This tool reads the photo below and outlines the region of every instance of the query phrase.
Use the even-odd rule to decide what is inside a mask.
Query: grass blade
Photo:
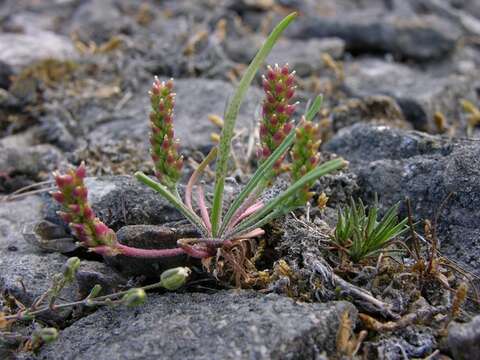
[[[211,219],[213,236],[217,235],[222,216],[223,196],[228,160],[230,152],[231,142],[234,132],[235,123],[239,110],[240,106],[248,88],[253,80],[258,70],[268,55],[282,33],[296,17],[297,13],[294,12],[283,19],[273,30],[262,47],[258,52],[250,64],[241,80],[233,97],[227,108],[225,116],[223,128],[219,146],[219,152],[217,164],[214,194]]]

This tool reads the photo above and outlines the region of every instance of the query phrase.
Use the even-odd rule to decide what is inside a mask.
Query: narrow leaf
[[[227,108],[224,121],[224,125],[220,141],[215,183],[214,195],[211,219],[213,236],[217,235],[222,216],[223,195],[232,138],[234,133],[234,127],[240,106],[249,86],[253,80],[258,70],[268,55],[282,33],[296,17],[297,13],[294,12],[283,19],[273,30],[262,47],[258,52],[250,64],[241,80],[233,97]]]

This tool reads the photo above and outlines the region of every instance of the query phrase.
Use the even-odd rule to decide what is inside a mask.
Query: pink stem
[[[185,203],[188,208],[193,212],[194,212],[192,205],[192,191],[193,187],[205,169],[208,164],[214,159],[218,150],[215,146],[209,153],[198,167],[192,174],[187,184],[185,191]]]
[[[198,204],[200,209],[202,220],[210,235],[211,237],[211,224],[207,207],[206,207],[204,191],[202,186],[197,187],[197,196]]]
[[[239,216],[248,208],[255,203],[256,197],[254,194],[250,194],[250,195],[243,203],[235,212],[231,218],[229,222],[229,224],[227,224],[226,229],[230,230],[235,226],[231,224],[238,222],[237,221]]]
[[[249,216],[255,212],[261,209],[264,205],[262,201],[259,201],[246,209],[245,211],[233,219],[232,221],[229,225],[227,229],[232,230],[234,226],[238,224],[240,221]]]
[[[89,250],[97,253],[101,255],[112,256],[116,255],[114,253],[125,255],[125,256],[147,258],[158,258],[171,257],[187,253],[182,248],[164,249],[143,249],[126,246],[127,245],[117,244],[114,248],[106,246],[101,246],[91,247]]]
[[[185,203],[188,208],[193,212],[194,212],[192,205],[192,190],[197,178],[198,177],[196,173],[194,172],[190,178],[187,184],[185,191]]]
[[[196,249],[195,247],[188,245],[183,245],[182,248],[183,251],[188,255],[194,258],[198,258],[200,259],[211,256],[213,255],[209,252],[204,250]]]
[[[238,236],[236,239],[245,239],[257,237],[262,235],[266,233],[265,232],[264,230],[260,228],[257,228],[243,235]]]

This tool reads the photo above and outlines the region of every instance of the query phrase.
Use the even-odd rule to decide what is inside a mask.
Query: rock
[[[352,96],[362,97],[372,95],[385,95],[393,97],[399,105],[407,121],[411,123],[415,129],[433,132],[438,131],[433,121],[435,112],[441,112],[450,123],[455,119],[460,118],[460,112],[459,99],[467,97],[474,91],[475,81],[473,76],[451,74],[447,75],[432,75],[401,64],[388,62],[381,60],[369,58],[353,62],[345,66],[345,85]]]
[[[35,250],[35,248],[23,240],[22,233],[22,229],[25,223],[33,222],[40,219],[43,203],[40,197],[36,196],[29,196],[22,199],[14,201],[0,201],[0,258],[14,257],[19,254],[27,254]]]
[[[168,249],[177,248],[177,241],[180,237],[176,234],[176,230],[165,226],[147,225],[128,225],[121,228],[117,233],[118,241],[122,244],[137,248],[148,249]],[[113,257],[106,257],[107,263],[114,267],[127,276],[137,275],[141,275],[152,278],[157,279],[163,271],[173,267],[184,266],[187,259],[186,255],[156,259],[134,258],[121,255]]]
[[[128,29],[132,22],[128,17],[122,16],[120,10],[113,0],[91,0],[82,2],[74,12],[69,28],[70,32],[75,32],[85,41],[90,40],[96,43],[100,43],[108,41],[114,35],[119,34]]]
[[[382,360],[393,359],[401,359],[405,358],[405,354],[409,358],[423,358],[431,354],[437,348],[437,343],[432,329],[423,326],[413,325],[399,331],[396,331],[392,334],[388,334],[388,336],[380,335],[380,339],[373,341],[369,341],[365,343],[365,351],[370,357]]]
[[[441,244],[440,249],[444,255],[460,262],[465,266],[478,274],[480,267],[480,184],[478,180],[480,173],[480,143],[460,140],[451,143],[440,137],[413,131],[407,131],[380,126],[358,124],[342,130],[324,146],[325,150],[335,152],[350,162],[350,170],[357,175],[362,197],[371,201],[377,192],[381,204],[386,208],[397,202],[403,202],[407,196],[411,199],[414,216],[418,219],[433,219],[448,195],[452,194],[451,198],[440,211],[437,232]],[[466,247],[471,251],[465,252]]]
[[[49,173],[58,167],[65,161],[63,155],[54,147],[48,144],[44,144],[27,147],[4,147],[0,148],[0,168],[4,173],[0,180],[0,192],[11,192],[20,188],[38,181],[43,180],[47,177]]]
[[[8,89],[11,83],[11,77],[13,74],[13,70],[10,65],[2,61],[0,61],[0,88],[3,89]]]
[[[463,324],[455,322],[451,323],[448,329],[448,344],[455,360],[464,360],[477,358],[480,351],[480,316],[476,315],[470,322]]]
[[[69,233],[64,226],[44,220],[36,220],[36,221],[24,224],[22,232],[25,241],[38,248],[44,251],[67,253],[72,252],[78,248],[76,242]]]
[[[192,79],[177,79],[175,83],[176,101],[174,119],[174,125],[176,136],[180,139],[181,149],[208,151],[213,144],[210,138],[211,132],[219,132],[218,128],[208,121],[207,116],[211,114],[223,115],[228,101],[234,93],[234,89],[229,83],[218,80]],[[148,116],[150,109],[147,88],[143,91],[139,91],[139,96],[129,102],[130,106],[123,110],[123,115],[119,115],[112,121],[98,126],[88,137],[92,144],[100,144],[107,139],[114,139],[118,141],[122,139],[127,139],[138,142],[139,147],[144,150],[145,157],[148,157],[149,133],[149,123]],[[248,92],[239,114],[237,121],[237,128],[248,128],[252,127],[256,118],[255,114],[261,101],[261,91],[255,87],[251,87]]]
[[[250,291],[223,291],[211,295],[194,293],[190,294],[181,294],[169,293],[162,295],[150,295],[145,305],[137,309],[125,308],[103,308],[62,331],[57,341],[42,348],[38,356],[39,359],[72,359],[82,354],[94,354],[98,360],[117,358],[119,353],[126,358],[212,359],[294,359],[317,358],[323,351],[332,356],[336,350],[335,346],[340,314],[348,310],[355,322],[356,310],[349,302],[334,302],[321,304],[296,303],[290,299],[271,294],[266,296]]]
[[[60,254],[42,254],[22,239],[21,230],[24,222],[29,222],[39,219],[41,215],[42,202],[39,197],[30,196],[21,200],[6,202],[0,202],[0,292],[7,292],[27,306],[31,305],[33,301],[50,287],[53,275],[60,273],[67,258]],[[59,313],[48,312],[41,316],[44,321],[53,322],[58,324],[63,322],[70,313],[70,309]],[[71,289],[67,289],[61,294],[67,298],[72,298],[74,294]]]
[[[369,96],[359,99],[349,99],[332,109],[331,114],[333,129],[335,132],[344,127],[360,122],[367,122],[382,123],[401,128],[411,128],[410,124],[406,122],[402,112],[395,100],[387,96],[378,95],[376,96]]]
[[[310,16],[293,25],[288,34],[295,38],[305,39],[327,37],[339,37],[345,41],[347,51],[355,53],[390,53],[402,59],[410,59],[422,61],[442,59],[454,50],[461,33],[452,23],[445,21],[436,16],[418,16],[402,17],[382,14],[375,10],[369,10],[360,12],[352,12],[348,14],[340,14],[334,17],[316,16]]]
[[[81,264],[76,274],[76,278],[79,294],[79,298],[84,298],[89,295],[92,288],[97,284],[101,286],[102,290],[100,296],[122,290],[120,289],[127,284],[127,279],[126,279],[116,272],[110,267],[103,263],[94,261],[82,260]]]
[[[71,59],[75,57],[75,51],[72,43],[68,38],[48,31],[38,31],[34,34],[0,33],[0,61],[3,61],[17,71],[21,68],[28,65],[43,59],[50,58],[61,60]]]
[[[275,45],[265,63],[268,64],[273,64],[277,63],[281,65],[288,63],[291,69],[296,71],[298,76],[305,77],[317,74],[324,67],[322,59],[322,54],[328,53],[332,58],[337,59],[341,58],[344,53],[345,44],[340,38],[333,38],[301,40],[292,40],[284,38],[279,40]],[[251,61],[263,43],[266,38],[259,36],[252,36],[227,41],[225,45],[227,54],[233,61],[247,64]]]
[[[13,296],[19,301],[26,306],[32,305],[35,300],[49,289],[52,284],[54,275],[62,272],[62,267],[68,258],[60,254],[40,254],[30,253],[28,254],[18,254],[5,256],[0,259],[0,291],[5,292]],[[48,311],[38,316],[42,320],[59,324],[63,323],[71,313],[71,308],[56,312]],[[75,289],[69,288],[65,288],[59,295],[64,299],[76,300],[75,293]]]
[[[131,176],[106,176],[98,178],[88,178],[84,181],[89,191],[88,199],[96,215],[110,227],[116,231],[126,225],[144,224],[144,225],[165,223],[171,221],[175,221],[183,219],[182,215],[172,206],[157,193]],[[46,204],[43,219],[51,222],[62,224],[61,220],[55,213],[59,210],[59,206],[49,195],[46,199]]]

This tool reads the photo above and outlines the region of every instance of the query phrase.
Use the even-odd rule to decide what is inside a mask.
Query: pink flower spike
[[[95,215],[93,211],[89,205],[85,205],[83,210],[83,214],[86,219],[93,220],[95,217]]]
[[[290,122],[289,122],[284,125],[283,130],[284,135],[288,135],[291,131],[293,127],[293,124]]]
[[[77,178],[82,179],[84,179],[86,176],[86,167],[84,162],[82,162],[79,167],[75,170],[75,174]]]
[[[72,217],[71,215],[67,213],[62,211],[58,211],[57,214],[61,219],[67,223],[73,222],[72,221]]]
[[[80,206],[76,204],[70,204],[72,205],[68,205],[68,209],[72,212],[77,215],[80,214]]]
[[[71,185],[73,182],[73,177],[70,175],[57,175],[55,178],[55,179],[57,186],[61,189],[68,185]]]
[[[82,200],[87,200],[88,194],[87,188],[84,186],[77,186],[73,191],[73,195],[81,199]]]
[[[52,192],[50,193],[53,198],[59,203],[61,204],[63,203],[65,199],[63,194],[60,192]]]
[[[288,105],[285,110],[287,115],[291,116],[294,113],[295,109],[295,104],[291,104],[293,105]]]
[[[71,229],[75,231],[78,236],[84,235],[85,233],[85,225],[81,224],[74,223],[70,223],[69,226]]]
[[[96,235],[100,237],[103,237],[109,233],[110,229],[110,228],[106,226],[103,222],[96,222],[94,226]]]

